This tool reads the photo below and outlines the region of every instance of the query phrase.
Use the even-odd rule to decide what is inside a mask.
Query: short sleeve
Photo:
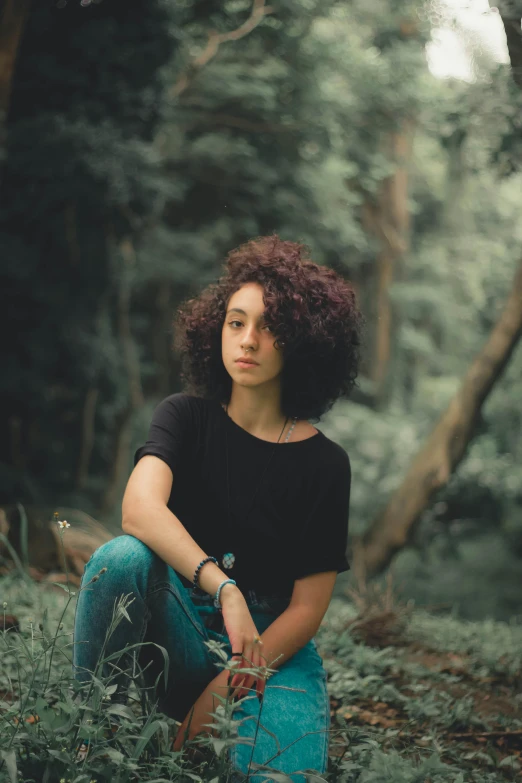
[[[320,470],[314,490],[314,494],[304,526],[300,544],[297,550],[296,566],[294,570],[294,578],[299,579],[311,574],[330,571],[344,572],[351,569],[346,554],[348,539],[349,508],[351,481],[351,470],[349,457],[342,447],[338,446],[338,452],[334,467],[330,466],[327,471]]]
[[[138,448],[134,457],[134,466],[144,455],[153,455],[163,460],[171,469],[174,474],[179,465],[186,456],[186,452],[189,447],[192,422],[192,413],[189,400],[185,394],[178,393],[165,398],[155,409],[152,418],[147,439],[144,445]]]

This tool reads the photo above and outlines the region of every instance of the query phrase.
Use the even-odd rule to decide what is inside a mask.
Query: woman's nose
[[[243,337],[242,344],[244,348],[249,347],[255,348],[257,344],[257,341],[255,333],[255,327],[253,327],[249,330],[245,330]]]

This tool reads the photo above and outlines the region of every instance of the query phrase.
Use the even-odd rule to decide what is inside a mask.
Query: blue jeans
[[[104,656],[141,642],[154,642],[167,650],[169,657],[168,683],[165,690],[163,675],[159,680],[156,695],[161,710],[179,722],[183,721],[193,704],[208,684],[220,671],[216,656],[210,653],[204,642],[212,639],[226,644],[227,655],[231,658],[232,652],[221,612],[213,606],[211,595],[202,596],[182,584],[177,573],[141,541],[131,535],[122,535],[104,544],[95,551],[85,568],[82,587],[105,566],[108,571],[78,595],[75,619],[73,657],[75,679],[86,682],[96,666],[111,619],[115,602],[122,594],[131,594],[134,599],[127,609],[131,622],[124,618],[113,632]],[[305,783],[305,775],[291,774],[303,770],[325,773],[327,766],[330,720],[329,699],[326,687],[326,675],[313,638],[268,679],[262,706],[256,698],[248,699],[234,710],[234,720],[241,720],[237,735],[254,741],[258,716],[261,720],[251,761],[291,775],[294,783]],[[258,597],[251,591],[245,596],[254,622],[261,635],[284,608]],[[138,648],[137,658],[141,667],[150,666],[144,676],[150,688],[163,667],[163,655],[151,644]],[[229,750],[229,758],[234,769],[247,774],[253,746],[240,743]],[[250,777],[252,783],[268,779],[260,773]],[[124,653],[118,665],[125,670],[124,660],[130,653]]]

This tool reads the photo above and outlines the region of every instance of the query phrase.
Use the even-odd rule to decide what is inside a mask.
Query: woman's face
[[[229,301],[222,332],[222,356],[224,365],[233,381],[242,386],[252,387],[272,381],[280,375],[283,367],[282,351],[274,347],[275,337],[269,326],[263,320],[264,307],[262,286],[257,283],[248,283],[233,294]],[[236,361],[241,358],[246,358],[254,361],[258,364],[245,368]]]

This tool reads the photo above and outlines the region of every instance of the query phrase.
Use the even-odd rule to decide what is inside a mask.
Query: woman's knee
[[[89,571],[89,579],[103,568],[107,568],[107,575],[124,575],[138,572],[143,569],[149,570],[155,556],[152,550],[140,540],[131,535],[125,534],[108,541],[98,548],[92,555],[85,568],[85,572]]]

